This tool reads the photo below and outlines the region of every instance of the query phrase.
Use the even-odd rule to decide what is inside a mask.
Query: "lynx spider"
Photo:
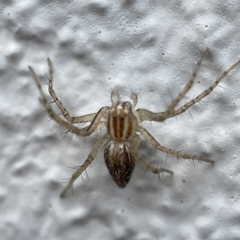
[[[212,163],[215,162],[200,156],[192,155],[173,150],[163,146],[143,127],[138,124],[144,121],[151,121],[162,122],[167,119],[178,115],[184,112],[193,105],[198,102],[212,92],[222,79],[239,64],[240,60],[232,65],[232,66],[222,73],[220,77],[207,89],[193,99],[177,109],[175,109],[178,104],[191,88],[193,84],[200,67],[201,63],[207,54],[208,49],[206,49],[197,64],[191,78],[176,98],[174,99],[165,112],[154,112],[144,109],[138,109],[133,111],[138,101],[137,94],[133,93],[131,94],[132,103],[128,101],[124,102],[120,102],[119,94],[116,88],[111,94],[112,107],[107,106],[103,107],[97,112],[82,116],[72,117],[57,96],[53,88],[53,66],[51,60],[47,59],[49,68],[48,83],[48,89],[51,96],[66,120],[64,120],[58,115],[54,111],[48,102],[35,72],[32,67],[28,67],[36,83],[41,95],[41,102],[47,111],[49,116],[68,131],[80,136],[89,136],[96,130],[106,127],[107,133],[99,139],[83,164],[76,171],[72,176],[68,184],[62,193],[61,198],[65,195],[68,189],[72,187],[73,183],[93,161],[101,147],[107,144],[104,153],[105,161],[110,174],[115,182],[120,188],[124,188],[129,181],[135,165],[136,160],[145,166],[149,170],[155,174],[162,172],[174,173],[166,168],[156,168],[146,161],[136,152],[140,141],[139,133],[156,149],[179,158],[196,160]],[[72,124],[90,122],[87,127],[79,128]]]

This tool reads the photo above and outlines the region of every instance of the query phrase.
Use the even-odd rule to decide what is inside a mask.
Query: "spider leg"
[[[29,69],[36,83],[41,95],[41,101],[48,113],[51,118],[53,119],[62,126],[64,127],[71,132],[77,135],[82,136],[87,136],[91,135],[91,133],[97,129],[99,124],[100,123],[102,118],[105,118],[109,110],[109,107],[104,107],[99,110],[95,115],[88,127],[84,128],[81,129],[64,120],[61,118],[55,113],[50,105],[47,100],[45,94],[44,94],[40,83],[36,75],[36,74],[32,68],[33,67],[29,67]]]
[[[106,126],[106,122],[104,121],[100,121],[95,129],[95,130],[99,130],[104,127]],[[87,127],[81,128],[87,130],[89,126],[85,126]]]
[[[193,84],[197,74],[200,68],[201,64],[203,60],[207,54],[208,52],[208,48],[207,48],[202,55],[201,59],[199,61],[196,66],[191,78],[189,81],[179,94],[176,99],[174,99],[172,103],[169,106],[166,112],[171,112],[183,98],[186,94],[191,88]]]
[[[214,163],[214,161],[201,157],[202,156],[191,155],[184,153],[180,153],[179,151],[175,151],[166,147],[163,146],[158,143],[156,139],[144,128],[140,126],[138,126],[138,130],[145,139],[154,147],[158,150],[159,150],[168,154],[174,155],[174,156],[183,158],[184,159],[189,159],[203,161],[211,163]]]
[[[100,138],[97,142],[92,150],[85,161],[82,166],[80,166],[77,170],[72,176],[67,186],[61,194],[60,196],[61,198],[65,195],[69,188],[71,188],[74,182],[82,173],[82,172],[86,170],[88,166],[92,163],[101,147],[105,144],[107,143],[110,138],[111,137],[107,134],[106,134]]]
[[[141,122],[145,120],[148,121],[152,121],[161,122],[167,119],[178,115],[184,112],[193,105],[211,93],[216,86],[224,79],[226,75],[234,69],[240,62],[240,60],[235,63],[229,68],[223,72],[219,78],[207,89],[200,94],[195,98],[188,102],[186,104],[179,108],[175,110],[172,108],[175,107],[177,103],[178,104],[181,99],[185,94],[184,92],[189,90],[190,88],[188,90],[182,91],[169,107],[167,111],[163,112],[154,113],[145,109],[139,109],[135,111],[134,112],[134,113],[138,120],[138,122]],[[203,57],[205,56],[207,50],[206,50],[203,55],[194,72],[192,77],[193,81],[197,72]],[[190,82],[189,81],[189,86],[191,86]],[[187,84],[186,87],[188,86]]]
[[[154,174],[158,174],[162,172],[167,172],[173,174],[173,172],[167,169],[163,168],[156,168],[151,165],[151,163],[149,163],[140,156],[136,151],[138,146],[140,142],[140,139],[136,134],[133,140],[133,142],[131,146],[131,152],[130,150],[132,157],[133,155],[134,159],[138,161]]]
[[[172,115],[168,116],[171,117],[173,117],[180,114],[184,112],[193,105],[198,102],[205,97],[211,93],[216,86],[220,83],[222,79],[224,79],[226,75],[236,67],[240,62],[240,60],[235,63],[228,69],[224,71],[218,79],[207,89],[200,94],[195,98],[190,101],[178,109],[173,111]]]
[[[53,73],[54,73],[52,61],[51,62],[50,58],[47,59],[49,68],[49,73],[47,77],[49,82],[48,83],[48,89],[50,94],[54,101],[57,105],[61,111],[65,119],[72,123],[83,123],[92,121],[96,114],[97,113],[94,113],[86,115],[74,117],[70,116],[69,112],[67,110],[57,96],[53,88]]]

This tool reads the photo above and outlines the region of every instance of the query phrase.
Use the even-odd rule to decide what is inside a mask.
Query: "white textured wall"
[[[94,144],[104,131],[98,131],[88,138],[76,138],[70,134],[61,141],[63,129],[58,129],[53,121],[49,121],[46,112],[38,101],[40,94],[28,70],[28,64],[35,69],[44,87],[44,91],[48,95],[46,86],[47,56],[52,59],[55,69],[54,89],[73,116],[96,112],[101,106],[110,105],[110,90],[116,86],[120,89],[124,99],[128,99],[132,90],[139,92],[139,103],[137,107],[147,108],[153,111],[163,111],[189,79],[196,64],[204,50],[209,46],[210,52],[204,61],[194,86],[183,101],[188,101],[205,89],[228,67],[240,58],[240,1],[221,0],[207,1],[169,1],[45,1],[24,1],[1,1],[0,30],[0,228],[0,240],[26,240],[125,239],[141,240],[154,239],[168,240],[185,239],[198,239],[229,240],[240,239],[240,122],[240,89],[239,85],[240,67],[234,70],[208,97],[185,113],[163,123],[145,123],[144,125],[159,141],[162,145],[191,154],[205,155],[216,161],[215,166],[205,163],[200,164],[168,156],[166,167],[174,171],[173,177],[166,174],[161,177],[162,183],[158,183],[158,177],[149,172],[145,173],[145,168],[137,163],[130,183],[124,190],[117,187],[109,175],[104,162],[102,149],[88,171],[88,180],[85,173],[74,185],[74,194],[70,192],[65,199],[60,199],[59,195],[66,185],[63,179],[69,178],[74,171],[68,167],[78,166],[83,163]],[[139,152],[145,159],[158,166],[161,161],[165,162],[166,154],[154,150],[146,141],[142,141]]]

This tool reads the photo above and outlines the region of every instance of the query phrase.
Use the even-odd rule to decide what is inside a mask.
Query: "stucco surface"
[[[98,131],[86,138],[74,136],[68,133],[62,141],[65,130],[49,119],[45,110],[39,101],[40,94],[28,70],[29,64],[34,68],[43,86],[44,91],[50,100],[46,84],[47,56],[53,61],[55,73],[54,87],[59,97],[73,116],[96,112],[103,106],[111,106],[110,95],[111,89],[118,87],[123,100],[129,100],[132,91],[137,92],[139,100],[137,108],[145,108],[154,111],[164,111],[190,78],[193,71],[204,50],[208,47],[210,51],[202,65],[194,85],[182,102],[184,104],[209,87],[220,74],[240,58],[240,18],[239,14],[240,8],[238,1],[182,1],[122,1],[1,1],[0,6],[0,150],[0,239],[6,240],[87,239],[123,239],[144,240],[151,239],[172,240],[181,239],[238,240],[240,235],[240,126],[240,91],[239,87],[240,67],[231,72],[210,95],[183,114],[162,123],[148,122],[143,124],[163,146],[195,155],[205,156],[215,161],[214,165],[180,159],[155,150],[144,139],[139,147],[139,154],[157,167],[163,165],[174,172],[174,175],[163,174],[159,183],[157,176],[145,170],[142,165],[137,163],[131,180],[126,189],[119,189],[108,174],[103,158],[103,148],[99,153],[96,159],[74,186],[64,199],[58,198],[67,181],[74,171],[72,168],[82,164],[98,139],[105,133],[105,129]]]

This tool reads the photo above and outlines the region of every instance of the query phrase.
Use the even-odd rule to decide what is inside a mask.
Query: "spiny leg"
[[[166,172],[172,174],[174,173],[170,170],[163,168],[157,168],[153,167],[153,166],[141,157],[140,157],[138,153],[134,152],[131,152],[132,156],[143,165],[149,170],[153,173],[156,174],[158,174],[162,172]]]
[[[179,157],[185,159],[189,159],[203,161],[211,163],[214,163],[214,161],[201,157],[202,156],[190,155],[185,153],[181,153],[168,148],[161,145],[157,141],[146,129],[140,126],[138,126],[138,130],[145,139],[154,147],[158,150],[159,150],[168,154],[175,155],[173,156]]]
[[[140,156],[139,155],[136,151],[138,146],[140,142],[140,139],[136,134],[133,140],[132,140],[133,142],[131,146],[131,151],[130,149],[131,154],[134,158],[134,159],[138,161],[154,174],[158,174],[162,172],[167,172],[173,174],[173,172],[167,169],[163,168],[156,168],[154,167]]]
[[[201,58],[197,64],[190,80],[187,84],[182,90],[179,94],[176,99],[174,99],[165,112],[154,113],[150,111],[143,109],[137,109],[135,112],[135,114],[138,120],[138,122],[141,122],[145,120],[150,120],[148,119],[155,118],[150,121],[157,121],[157,120],[154,119],[159,119],[158,121],[164,121],[172,112],[177,105],[183,98],[186,94],[191,88],[193,84],[196,77],[197,73],[199,70],[202,62],[206,55],[208,51],[208,47],[204,52]]]
[[[165,113],[167,112],[157,112],[159,113],[152,112],[146,109],[138,109],[134,111],[134,115],[136,116],[138,123],[140,123],[144,121],[153,121],[160,122],[165,120]]]
[[[179,94],[176,99],[174,99],[172,103],[169,106],[166,112],[171,112],[183,98],[186,94],[191,88],[193,84],[197,74],[200,68],[201,64],[203,60],[207,54],[208,52],[208,48],[207,48],[202,55],[201,59],[199,61],[196,66],[191,78],[189,81]]]
[[[67,186],[61,194],[60,197],[64,197],[64,196],[70,187],[71,188],[75,180],[81,175],[83,171],[85,171],[88,166],[92,163],[101,147],[105,144],[107,143],[110,138],[111,137],[107,134],[104,135],[104,136],[99,139],[90,153],[88,157],[85,161],[82,166],[80,166],[77,170],[72,176]]]
[[[104,107],[99,110],[96,114],[88,127],[81,129],[77,127],[66,121],[65,121],[61,118],[55,113],[50,105],[47,100],[44,94],[40,83],[34,71],[30,66],[29,69],[36,83],[41,95],[41,101],[48,113],[51,118],[53,119],[62,126],[64,127],[71,132],[77,135],[83,136],[87,136],[91,135],[92,132],[95,131],[101,121],[102,118],[106,118],[106,116],[109,110],[109,107]]]
[[[211,93],[216,86],[220,83],[222,79],[224,79],[226,75],[234,69],[240,62],[240,59],[238,62],[234,63],[231,67],[224,71],[221,75],[208,89],[204,91],[195,98],[190,101],[181,107],[179,109],[170,111],[167,115],[166,112],[160,112],[156,113],[149,111],[145,109],[139,109],[135,111],[134,112],[138,120],[138,122],[141,122],[145,120],[148,121],[152,121],[161,122],[167,119],[178,115],[184,112],[193,105],[198,102],[205,97]]]
[[[104,127],[106,126],[106,122],[104,121],[100,121],[95,129],[95,130],[99,130]],[[85,127],[81,129],[86,129],[86,130],[90,127],[88,126]]]
[[[240,62],[240,59],[238,62],[234,63],[231,67],[224,71],[218,79],[207,89],[200,94],[195,98],[190,101],[178,109],[173,111],[172,116],[170,114],[170,117],[172,117],[180,114],[184,112],[193,105],[198,102],[205,97],[211,93],[216,86],[220,83],[222,79],[224,79],[226,75],[236,67]]]
[[[47,77],[49,82],[48,83],[48,89],[50,94],[54,101],[57,105],[62,113],[65,119],[72,123],[83,123],[92,121],[96,114],[96,113],[75,117],[71,117],[69,113],[57,96],[53,88],[53,73],[54,73],[52,61],[51,62],[50,58],[47,59],[49,68],[49,73]]]

